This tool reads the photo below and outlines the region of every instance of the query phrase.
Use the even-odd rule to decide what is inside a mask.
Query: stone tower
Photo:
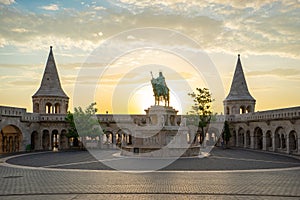
[[[224,105],[224,113],[228,115],[235,114],[240,114],[254,112],[255,108],[255,104],[256,100],[252,97],[248,90],[247,84],[245,78],[240,59],[240,55],[238,55],[238,58],[234,75],[229,93],[225,100],[223,101]]]
[[[32,96],[33,106],[33,113],[50,114],[66,114],[68,109],[68,107],[69,97],[66,95],[61,86],[54,58],[52,50],[52,46],[50,46],[50,52],[48,58],[43,76],[40,87],[36,93]]]

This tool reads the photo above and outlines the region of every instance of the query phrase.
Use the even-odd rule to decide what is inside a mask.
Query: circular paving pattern
[[[282,155],[239,149],[229,149],[223,150],[216,147],[208,158],[190,158],[180,159],[165,168],[158,171],[146,173],[130,173],[114,170],[110,170],[103,163],[108,162],[127,163],[139,160],[142,166],[143,159],[127,158],[116,156],[117,151],[102,151],[103,159],[99,162],[87,152],[83,151],[63,152],[46,152],[23,154],[2,158],[0,162],[0,199],[8,200],[15,199],[64,199],[68,200],[81,199],[177,199],[268,199],[272,200],[281,199],[300,199],[300,162],[296,159]],[[153,159],[157,163],[160,159]]]
[[[45,152],[20,155],[6,159],[6,163],[13,165],[50,169],[58,169],[97,170],[115,170],[109,166],[119,166],[116,168],[126,171],[132,170],[132,166],[139,171],[146,171],[151,169],[148,163],[164,162],[168,159],[146,158],[134,158],[118,156],[118,150],[94,150],[93,155],[98,154],[99,160],[95,159],[88,151],[75,151],[53,152]],[[212,171],[214,172],[219,171],[223,172],[236,171],[274,170],[290,168],[300,167],[300,160],[287,156],[249,150],[235,149],[228,149],[214,148],[211,153],[210,156],[202,158],[181,158],[166,167],[159,170],[160,171]],[[151,162],[146,162],[147,166],[143,165],[146,159],[151,159]]]

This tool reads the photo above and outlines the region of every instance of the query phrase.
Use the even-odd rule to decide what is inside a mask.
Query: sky
[[[214,112],[223,112],[222,102],[228,93],[237,60],[237,54],[241,54],[241,59],[250,93],[256,100],[256,111],[298,106],[300,102],[300,17],[300,0],[254,0],[250,1],[230,0],[166,0],[162,1],[154,0],[68,1],[58,1],[0,0],[0,105],[21,107],[32,113],[31,97],[38,89],[49,52],[49,46],[53,46],[53,50],[63,89],[70,98],[70,110],[75,106],[84,106],[93,101],[97,102],[99,113],[143,113],[154,101],[150,80],[152,71],[154,78],[158,76],[159,71],[163,72],[171,92],[171,105],[181,113],[188,112],[192,102],[187,93],[194,91],[196,87],[208,87],[214,98]]]

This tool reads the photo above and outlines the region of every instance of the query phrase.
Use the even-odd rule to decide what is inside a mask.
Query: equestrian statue
[[[159,72],[159,76],[156,78],[154,78],[152,72],[150,72],[152,77],[151,82],[154,94],[155,100],[155,105],[159,105],[160,101],[165,101],[165,106],[168,106],[169,108],[169,89],[166,84],[165,79],[165,78],[162,73],[163,72]]]

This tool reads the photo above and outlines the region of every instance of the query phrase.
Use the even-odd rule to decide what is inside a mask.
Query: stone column
[[[50,140],[49,141],[49,150],[52,150],[52,143],[53,143],[52,139],[52,135],[53,134],[49,133]]]
[[[290,152],[290,146],[289,141],[289,137],[287,134],[286,143],[286,153],[289,154]]]
[[[298,154],[300,154],[300,137],[299,136],[297,137],[298,138],[298,141],[297,141],[297,149],[298,149]],[[299,135],[299,134],[298,134]]]
[[[265,150],[266,152],[267,148],[266,145],[267,147],[266,142],[266,132],[263,132],[263,139],[262,137],[263,142],[262,140],[263,143],[262,146],[263,144],[262,149],[263,150]]]
[[[250,145],[251,150],[252,149],[255,149],[255,142],[254,133],[252,133],[252,135],[250,131],[250,142],[251,140]]]
[[[236,142],[235,146],[238,147],[239,145],[239,139],[238,130],[235,130],[236,135],[235,133],[236,139],[235,137]]]
[[[43,133],[42,131],[40,136],[42,137],[39,137],[39,141],[40,149],[43,150]]]
[[[3,141],[3,138],[1,132],[0,135],[0,153],[4,153],[2,151],[3,146],[2,148]]]
[[[61,148],[60,143],[60,134],[57,134],[56,141],[58,145],[58,149],[60,149]]]
[[[244,138],[244,148],[247,148],[247,131],[246,131],[243,136]]]
[[[116,148],[116,145],[117,141],[115,140],[117,140],[116,136],[117,135],[112,133],[112,147],[115,148]]]
[[[272,151],[275,152],[276,151],[275,142],[275,133],[272,133]]]

